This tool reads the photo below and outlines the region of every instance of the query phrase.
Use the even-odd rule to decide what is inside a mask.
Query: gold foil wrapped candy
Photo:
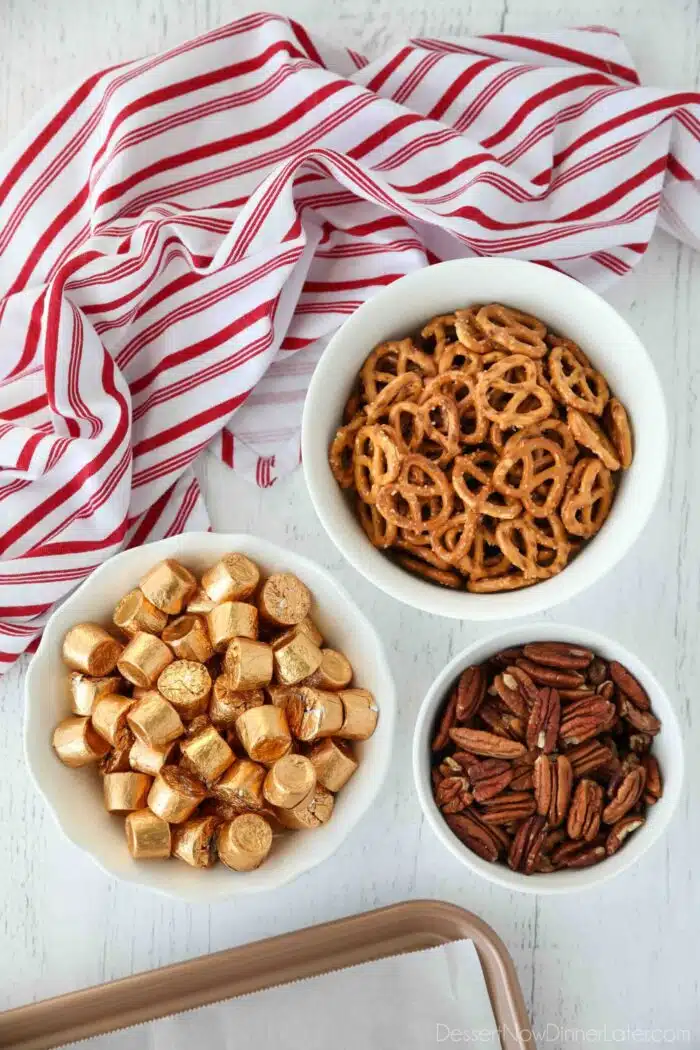
[[[99,761],[109,750],[109,745],[93,728],[88,717],[75,717],[65,719],[56,726],[53,735],[52,744],[59,758],[65,765],[75,768]]]
[[[326,738],[315,744],[310,751],[308,756],[315,769],[318,783],[333,793],[340,791],[350,778],[358,767],[358,763],[353,756],[348,745],[343,741]]]
[[[146,808],[128,813],[125,822],[125,829],[128,849],[132,857],[137,860],[150,859],[160,859],[169,857],[171,852],[171,830],[169,824]]]
[[[186,608],[187,613],[205,615],[213,609],[216,603],[209,597],[203,589],[199,588],[188,601]]]
[[[234,761],[234,754],[230,747],[213,726],[209,726],[180,744],[182,765],[201,779],[205,784],[210,785],[216,781]]]
[[[245,691],[267,685],[271,682],[273,673],[273,652],[270,646],[264,643],[244,638],[235,638],[228,646],[224,660],[224,671],[228,676],[231,686],[234,690]]]
[[[133,703],[131,698],[115,694],[104,697],[95,704],[91,717],[93,728],[113,747],[122,748],[129,738],[129,731],[127,723],[127,715]]]
[[[345,713],[339,694],[305,686],[299,689],[299,693],[286,704],[286,712],[290,728],[296,738],[305,742],[311,742],[323,737],[336,736],[344,723]]]
[[[209,709],[209,716],[213,725],[220,729],[229,729],[234,727],[236,719],[246,710],[252,707],[262,706],[265,699],[262,690],[256,689],[243,692],[231,689],[227,675],[220,675],[214,683]]]
[[[206,710],[212,684],[209,672],[204,664],[188,660],[178,660],[167,666],[158,679],[158,690],[173,706],[186,723]]]
[[[212,645],[217,652],[223,652],[234,638],[241,637],[256,640],[258,636],[258,612],[255,606],[243,602],[231,601],[226,601],[212,609],[207,615],[207,626]]]
[[[215,816],[202,816],[193,818],[174,828],[172,834],[172,855],[197,868],[210,868],[217,862],[216,837],[217,829],[221,823],[220,819]]]
[[[274,763],[291,749],[292,743],[288,722],[283,709],[269,705],[251,708],[240,715],[236,722],[236,730],[239,738],[250,758],[267,765]]]
[[[319,666],[310,677],[306,684],[330,691],[338,691],[344,689],[350,685],[353,675],[353,669],[347,658],[341,653],[335,650],[326,648],[321,650],[321,660]]]
[[[89,675],[99,677],[109,675],[114,669],[122,650],[122,645],[100,626],[90,623],[80,623],[69,629],[63,640],[62,657],[65,664],[73,670]]]
[[[260,576],[257,565],[244,555],[235,553],[226,555],[202,576],[202,588],[216,604],[227,601],[241,601],[252,596],[259,582]]]
[[[329,820],[333,810],[334,802],[334,795],[321,785],[317,785],[313,793],[296,806],[290,809],[277,809],[276,814],[277,818],[284,827],[294,830],[312,830],[324,824]]]
[[[273,649],[276,680],[282,684],[293,685],[314,674],[322,663],[322,652],[303,632],[299,632],[284,644]]]
[[[200,616],[188,614],[171,621],[162,633],[162,640],[168,644],[178,659],[190,660],[205,663],[213,656],[213,650],[205,622]]]
[[[150,690],[133,704],[127,715],[128,724],[135,737],[149,748],[162,749],[182,735],[184,726],[175,708],[156,690]]]
[[[121,812],[139,810],[145,807],[152,781],[150,777],[144,774],[133,771],[129,772],[118,772],[106,774],[103,778],[103,786],[105,805],[109,812]]]
[[[100,760],[99,771],[103,776],[109,773],[120,772],[127,772],[132,768],[130,762],[130,752],[134,742],[134,738],[130,731],[128,731],[121,739],[120,745],[112,749]]]
[[[120,693],[120,688],[124,685],[120,676],[91,677],[81,672],[72,671],[69,677],[69,687],[71,695],[71,705],[73,713],[89,717],[97,700],[107,695]]]
[[[132,769],[155,777],[168,762],[173,762],[178,743],[174,741],[163,748],[152,748],[139,740],[135,740],[129,751],[129,764]]]
[[[341,691],[339,695],[343,705],[345,715],[342,726],[335,735],[345,739],[349,739],[361,741],[367,739],[374,733],[378,718],[378,707],[371,693],[363,689],[355,688]]]
[[[239,810],[251,809],[256,810],[263,806],[263,785],[266,774],[265,767],[247,758],[236,759],[211,790],[214,798]]]
[[[307,587],[295,576],[289,573],[280,573],[269,576],[261,588],[258,600],[258,606],[261,614],[267,621],[283,627],[298,624],[307,617],[311,606],[311,594]]]
[[[160,817],[170,823],[180,824],[188,819],[199,804],[206,796],[206,788],[197,778],[182,768],[172,765],[165,765],[153,782],[147,800],[149,808]]]
[[[134,589],[125,595],[119,602],[114,610],[113,619],[114,624],[128,636],[132,636],[140,631],[152,634],[160,634],[166,626],[168,619],[168,615],[151,603],[139,589]]]
[[[217,848],[220,859],[227,867],[240,872],[249,871],[259,867],[269,854],[272,843],[272,832],[269,824],[263,817],[256,814],[244,814],[221,826],[217,833]]]
[[[142,592],[156,608],[170,615],[179,615],[197,589],[197,580],[190,571],[173,559],[167,559],[154,566],[141,580],[139,585]]]
[[[264,799],[273,806],[288,809],[292,808],[304,800],[316,787],[316,772],[309,758],[298,754],[287,754],[272,765],[266,776],[263,787]]]
[[[135,686],[146,688],[151,688],[161,673],[173,660],[173,654],[168,646],[156,636],[143,632],[138,632],[132,638],[124,650],[117,664],[120,674]]]

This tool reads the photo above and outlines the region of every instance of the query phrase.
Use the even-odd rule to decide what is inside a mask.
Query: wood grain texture
[[[700,826],[700,723],[695,709],[700,670],[700,489],[697,484],[700,459],[700,347],[700,258],[662,235],[655,237],[639,268],[608,296],[639,333],[655,359],[669,403],[672,437],[667,479],[658,508],[635,549],[607,580],[549,614],[549,618],[606,631],[642,655],[676,700],[688,747],[687,790],[670,833],[631,872],[581,897],[541,899],[511,894],[466,874],[424,827],[411,781],[410,746],[413,717],[433,676],[458,648],[493,629],[414,613],[383,596],[343,562],[315,518],[300,472],[265,493],[246,486],[210,459],[200,466],[215,526],[219,530],[250,530],[312,556],[331,568],[379,627],[391,656],[401,704],[393,768],[382,800],[330,862],[276,894],[208,907],[177,904],[116,883],[62,838],[34,790],[24,767],[21,738],[24,660],[0,682],[0,1009],[403,899],[433,896],[464,905],[493,925],[513,954],[535,1028],[546,1030],[541,1045],[565,1045],[565,1036],[546,1025],[601,1030],[603,1026],[691,1030],[689,1045],[700,1046],[698,830]],[[273,5],[334,40],[373,54],[408,35],[447,35],[607,22],[622,31],[646,82],[681,87],[698,86],[700,1],[592,0],[584,9],[578,0],[432,0],[287,0]],[[0,146],[58,91],[99,67],[167,47],[254,8],[229,0],[1,0],[0,19],[3,59],[0,69]]]

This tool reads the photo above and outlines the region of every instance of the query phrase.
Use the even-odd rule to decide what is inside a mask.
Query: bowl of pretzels
[[[302,431],[302,458],[311,500],[329,536],[352,565],[387,594],[415,608],[460,619],[493,620],[538,613],[578,594],[606,574],[634,544],[653,509],[663,478],[668,444],[666,406],[656,371],[641,341],[617,312],[594,292],[560,272],[517,260],[469,259],[437,264],[396,281],[358,309],[330,341],[313,375],[305,404]]]

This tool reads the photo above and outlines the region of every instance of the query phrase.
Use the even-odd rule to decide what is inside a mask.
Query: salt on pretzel
[[[431,547],[434,554],[443,562],[450,566],[458,567],[468,555],[473,543],[475,531],[479,524],[480,516],[476,511],[466,508],[451,517],[448,521],[430,534]]]
[[[443,393],[437,393],[422,402],[419,408],[419,419],[424,435],[424,439],[437,449],[437,456],[429,457],[442,466],[447,465],[459,453],[461,438],[461,427],[459,411],[455,399]]]
[[[356,432],[353,461],[353,470],[355,490],[364,503],[374,504],[379,490],[382,486],[394,481],[398,477],[401,461],[401,451],[396,441],[394,431],[388,426],[375,424],[363,426]]]
[[[525,514],[513,520],[500,522],[496,528],[496,537],[503,553],[517,570],[527,579],[546,579],[559,572],[566,566],[570,553],[570,546],[561,520],[555,512],[535,518],[529,514]]]
[[[469,552],[459,565],[460,571],[469,577],[470,582],[503,576],[512,570],[512,565],[503,553],[497,541],[494,524],[489,524],[488,519],[482,518],[475,531],[472,544]]]
[[[544,357],[547,352],[547,346],[544,340],[546,333],[546,326],[536,318],[520,311],[498,304],[489,304],[481,308],[476,315],[476,322],[497,347],[502,347],[512,354],[520,354],[534,359]]]
[[[515,434],[507,443],[500,460],[493,471],[492,481],[495,489],[507,497],[521,501],[526,511],[533,515],[547,515],[554,511],[561,501],[570,469],[560,445],[544,437],[520,438]]]
[[[460,424],[460,440],[463,445],[472,445],[481,443],[485,439],[489,424],[482,410],[480,402],[476,396],[476,382],[474,378],[457,370],[453,370],[441,374],[427,381],[420,399],[421,404],[440,394],[452,397],[457,406]]]
[[[388,413],[391,407],[398,402],[415,400],[420,396],[422,385],[420,377],[412,372],[406,372],[390,380],[381,390],[374,399],[367,404],[366,409],[367,418],[369,422],[376,422]]]
[[[401,340],[389,341],[379,344],[367,358],[360,372],[360,378],[366,401],[370,403],[376,400],[381,391],[391,380],[410,372],[428,376],[435,375],[437,370],[435,363],[431,356],[418,349],[411,338]]]
[[[440,527],[451,517],[454,505],[453,490],[445,473],[434,463],[422,455],[411,453],[404,457],[397,479],[379,489],[376,499],[376,507],[380,514],[397,527],[416,532],[431,532]]]
[[[457,370],[467,375],[476,375],[484,366],[480,355],[464,346],[460,341],[439,344],[436,348],[435,355],[437,359],[438,375],[448,371]]]
[[[522,504],[519,498],[497,491],[493,483],[493,473],[499,461],[498,455],[491,450],[481,449],[458,457],[454,460],[452,472],[452,483],[455,491],[465,505],[480,515],[487,515],[493,518],[502,519],[514,518],[522,512]]]
[[[501,450],[507,455],[511,455],[513,447],[518,441],[533,438],[545,438],[554,442],[560,446],[567,464],[573,465],[579,454],[579,450],[568,424],[564,421],[554,417],[550,417],[540,422],[530,425],[518,431],[505,442],[501,444]],[[493,434],[494,423],[492,427],[492,442],[496,444]]]
[[[482,355],[494,349],[493,343],[477,321],[478,308],[472,307],[465,309],[459,309],[455,311],[455,333],[458,340],[466,349],[475,354]]]
[[[582,413],[575,409],[569,408],[567,414],[567,421],[572,434],[576,441],[597,456],[609,470],[616,471],[620,469],[621,465],[614,446],[597,422],[590,414]]]
[[[551,413],[553,405],[552,399],[548,392],[538,384],[536,367],[533,361],[525,355],[511,354],[479,375],[474,394],[474,399],[485,417],[505,429],[515,427],[520,428],[547,418]]]
[[[588,539],[595,535],[600,529],[607,517],[613,500],[614,487],[610,471],[597,457],[592,456],[580,460],[574,467],[568,481],[561,507],[561,515],[564,526],[571,535]]]
[[[410,451],[414,452],[418,451],[424,438],[424,432],[420,406],[416,403],[411,401],[399,401],[392,404],[388,411],[388,422],[404,452]]]
[[[564,403],[568,406],[597,416],[601,415],[609,398],[609,390],[605,378],[593,368],[583,364],[569,347],[560,344],[551,349],[548,360],[550,382]]]

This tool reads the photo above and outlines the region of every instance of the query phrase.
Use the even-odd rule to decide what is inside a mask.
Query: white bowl
[[[573,279],[541,266],[516,260],[472,259],[442,263],[417,271],[388,286],[359,308],[333,337],[315,369],[304,406],[302,434],[302,459],[310,496],[323,526],[342,554],[365,577],[388,594],[410,605],[435,614],[469,620],[495,620],[537,613],[573,597],[607,573],[632,546],[647,522],[662,483],[668,443],[665,401],[655,369],[637,335],[607,302]],[[473,302],[503,302],[538,316],[558,332],[577,341],[608,380],[613,391],[628,409],[634,430],[635,452],[633,464],[623,477],[611,512],[601,531],[559,575],[528,588],[497,594],[477,594],[449,590],[412,576],[371,545],[328,466],[328,448],[341,420],[344,403],[369,352],[381,341],[404,336],[420,328],[431,317]]]
[[[442,844],[465,866],[486,879],[510,890],[547,894],[574,892],[599,884],[632,866],[664,832],[678,804],[682,789],[684,757],[680,727],[668,696],[651,672],[636,656],[614,640],[582,628],[549,623],[535,623],[511,629],[478,642],[459,653],[444,669],[432,685],[420,708],[413,738],[413,769],[415,783],[423,813]],[[482,661],[504,648],[541,640],[571,642],[591,648],[605,659],[619,661],[639,680],[649,695],[653,711],[662,722],[662,728],[654,741],[653,752],[659,761],[664,787],[661,799],[647,810],[646,823],[628,839],[619,852],[590,868],[527,876],[510,870],[505,864],[487,862],[467,848],[448,827],[433,798],[430,773],[431,765],[430,746],[437,716],[453,683],[466,667]]]
[[[378,794],[390,763],[396,705],[394,685],[387,660],[374,628],[331,574],[305,558],[250,535],[191,533],[122,552],[99,567],[51,617],[26,676],[25,752],[28,765],[36,785],[65,835],[95,860],[104,871],[118,878],[190,902],[205,902],[279,887],[324,861],[340,846]],[[320,829],[277,836],[270,857],[260,869],[240,875],[220,865],[204,873],[177,861],[133,861],[126,847],[123,817],[110,815],[103,807],[101,785],[94,769],[69,769],[58,760],[50,743],[55,724],[70,713],[66,669],[61,660],[61,641],[69,626],[81,621],[96,621],[109,625],[115,604],[155,562],[167,557],[177,558],[198,574],[230,550],[243,552],[257,562],[265,572],[292,571],[308,585],[314,596],[312,615],[330,644],[344,652],[356,670],[358,684],[373,691],[381,709],[377,729],[369,740],[357,746],[360,762],[358,770],[338,796],[332,819]]]

